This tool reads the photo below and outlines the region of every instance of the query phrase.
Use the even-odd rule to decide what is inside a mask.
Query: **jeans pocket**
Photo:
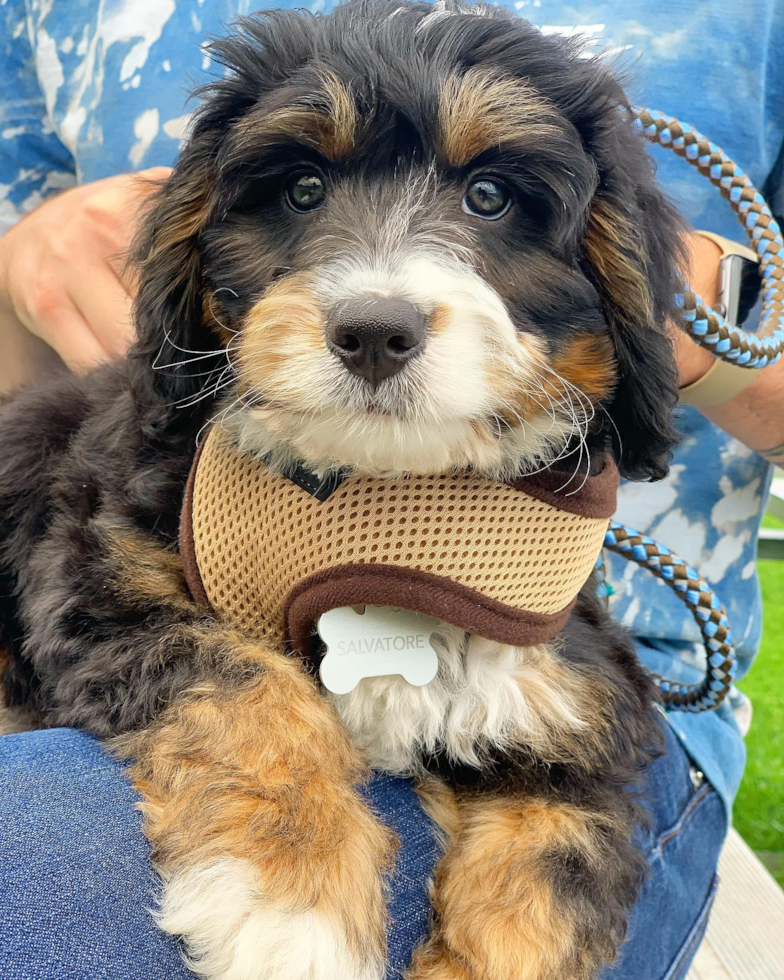
[[[676,840],[684,831],[702,804],[710,797],[715,796],[715,792],[709,784],[705,783],[698,788],[693,788],[684,803],[682,811],[673,823],[660,831],[654,843],[653,853],[662,858],[667,845]]]
[[[681,761],[676,757],[668,762],[670,780],[661,779],[653,800],[659,805],[652,813],[654,832],[649,839],[647,852],[649,872],[630,918],[628,936],[615,963],[600,973],[601,980],[682,980],[698,947],[706,926],[717,885],[716,869],[718,857],[727,828],[724,806],[716,791],[705,781],[685,785],[689,771],[684,772]]]
[[[700,912],[682,946],[662,980],[683,980],[686,976],[693,960],[705,935],[711,911],[720,881],[719,875],[714,875],[713,881],[707,897]]]

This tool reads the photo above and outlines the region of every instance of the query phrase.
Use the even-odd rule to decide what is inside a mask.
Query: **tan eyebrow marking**
[[[264,135],[289,137],[315,149],[328,159],[335,162],[345,159],[355,148],[359,123],[357,108],[349,86],[343,83],[334,72],[324,69],[321,73],[321,87],[308,102],[293,103],[260,117],[254,112],[246,118],[240,129],[259,137]]]
[[[451,74],[442,81],[439,92],[439,122],[442,152],[451,166],[464,166],[483,152],[523,137],[529,140],[544,140],[562,135],[557,110],[542,94],[523,80],[494,74],[482,68],[472,68],[462,74]]]

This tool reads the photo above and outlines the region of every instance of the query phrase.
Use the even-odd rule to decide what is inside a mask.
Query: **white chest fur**
[[[422,687],[412,686],[400,676],[366,677],[347,695],[326,694],[374,768],[397,774],[416,773],[422,753],[444,752],[451,761],[479,766],[489,750],[528,746],[547,758],[554,739],[565,732],[576,733],[586,729],[582,678],[562,662],[551,644],[525,648],[514,647],[474,636],[443,623],[431,639],[438,652],[438,671],[434,680]]]

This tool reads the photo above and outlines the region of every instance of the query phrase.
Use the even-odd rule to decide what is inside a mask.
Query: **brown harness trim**
[[[432,573],[400,566],[369,564],[351,564],[321,571],[302,580],[292,591],[284,609],[284,632],[287,650],[314,662],[313,627],[322,613],[338,607],[357,605],[398,606],[442,620],[479,636],[490,636],[498,642],[521,646],[533,646],[550,640],[566,624],[577,597],[567,607],[552,615],[513,609],[468,587]]]
[[[588,477],[583,484],[584,475],[579,473],[575,476],[561,471],[546,470],[506,482],[514,489],[519,490],[559,510],[590,518],[612,518],[617,508],[617,494],[620,483],[619,472],[611,456],[606,453],[600,471]]]

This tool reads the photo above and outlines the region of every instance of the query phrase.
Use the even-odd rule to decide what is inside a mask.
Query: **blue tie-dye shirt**
[[[4,31],[0,53],[0,232],[55,192],[79,182],[174,161],[188,124],[187,93],[211,67],[202,45],[209,36],[221,33],[234,17],[258,7],[255,0],[157,0],[0,0],[0,18]],[[581,35],[626,69],[636,101],[686,119],[721,145],[760,186],[774,169],[784,136],[784,0],[696,3],[691,0],[585,0],[576,5],[553,0],[519,0],[508,5],[546,31]],[[683,439],[668,479],[656,485],[625,485],[620,495],[619,518],[663,541],[700,569],[725,601],[737,643],[742,673],[757,650],[761,627],[761,606],[755,568],[755,541],[771,473],[763,460],[689,409],[680,418]],[[685,608],[652,575],[614,558],[609,571],[617,592],[614,612],[634,629],[643,659],[661,673],[697,679],[704,659],[695,625]],[[736,791],[743,765],[743,745],[734,715],[728,708],[698,716],[672,714],[669,719],[691,754],[728,802]],[[738,238],[741,230],[729,208],[709,184],[675,156],[658,151],[662,183],[696,226]],[[310,9],[326,10],[331,4],[316,0]],[[743,701],[736,696],[733,707],[742,715]],[[299,0],[279,6],[308,6]]]

